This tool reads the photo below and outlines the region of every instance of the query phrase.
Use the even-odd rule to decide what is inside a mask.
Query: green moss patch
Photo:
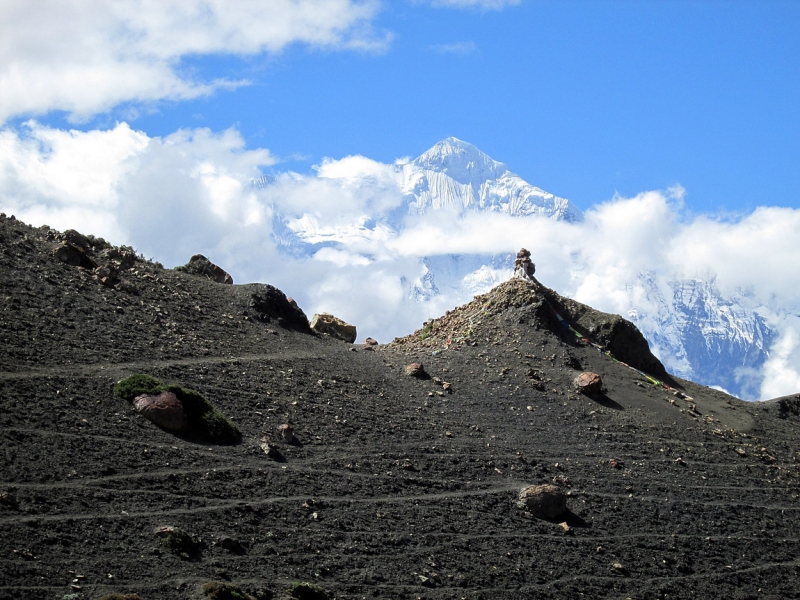
[[[211,443],[220,444],[234,444],[241,441],[241,430],[197,391],[174,384],[167,384],[156,378],[145,374],[135,374],[119,382],[114,389],[115,394],[131,402],[138,396],[142,394],[157,394],[164,391],[168,391],[174,394],[182,404],[190,435]]]

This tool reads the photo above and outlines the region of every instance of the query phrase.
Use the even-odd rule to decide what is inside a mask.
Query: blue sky
[[[800,166],[800,2],[645,2],[581,2],[523,2],[492,9],[479,6],[439,7],[423,2],[386,2],[374,6],[372,16],[355,25],[351,34],[376,40],[379,47],[362,50],[293,42],[274,52],[239,52],[222,49],[178,55],[177,71],[197,81],[248,80],[250,84],[189,100],[166,97],[144,102],[128,99],[79,123],[68,122],[58,107],[35,118],[54,127],[103,128],[122,120],[152,136],[165,136],[180,128],[207,127],[216,132],[235,126],[250,148],[267,148],[282,161],[271,169],[307,171],[323,158],[361,154],[387,163],[401,156],[415,156],[450,134],[471,142],[537,186],[571,199],[583,209],[610,198],[680,184],[687,190],[686,207],[696,212],[736,213],[752,211],[757,205],[799,206]],[[31,113],[24,111],[10,122],[19,122]]]

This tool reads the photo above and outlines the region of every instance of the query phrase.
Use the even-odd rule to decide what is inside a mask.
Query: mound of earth
[[[635,329],[617,316],[601,314],[533,283],[512,281],[393,343],[365,348],[312,333],[304,316],[277,288],[264,285],[224,285],[143,260],[108,259],[120,275],[115,283],[97,276],[98,256],[111,248],[89,242],[88,250],[48,228],[33,228],[5,215],[0,217],[0,425],[4,461],[0,481],[0,578],[3,597],[22,599],[132,597],[154,600],[228,595],[284,599],[303,594],[332,598],[796,598],[800,596],[799,399],[793,396],[755,404],[664,374]],[[160,429],[114,392],[116,383],[137,373],[196,390],[239,427],[241,442],[220,446]],[[522,489],[547,484],[563,492],[567,510],[558,518],[540,518],[518,505]],[[575,392],[574,379],[586,370],[602,377],[602,392],[589,396]],[[56,254],[66,241],[84,250],[65,262]],[[421,363],[428,377],[409,377],[406,365]]]

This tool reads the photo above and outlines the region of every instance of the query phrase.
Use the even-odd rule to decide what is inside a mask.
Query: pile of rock
[[[61,242],[54,250],[54,255],[56,259],[69,265],[93,272],[95,280],[107,287],[112,287],[120,283],[120,289],[129,293],[136,293],[136,287],[127,280],[120,278],[120,273],[133,267],[138,259],[134,250],[126,246],[116,247],[112,246],[102,238],[84,235],[71,228],[58,236]]]

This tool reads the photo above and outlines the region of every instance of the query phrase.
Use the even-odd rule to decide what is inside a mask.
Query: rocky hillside
[[[312,331],[303,313],[283,292],[267,285],[229,285],[218,272],[199,269],[169,270],[138,257],[134,250],[74,232],[35,229],[0,215],[0,432],[5,459],[0,479],[0,596],[11,598],[426,598],[800,598],[800,521],[798,517],[800,396],[752,405],[665,373],[634,326],[619,317],[594,311],[535,284],[513,280],[388,345],[352,345]],[[133,397],[172,393],[188,419],[175,428],[145,412]],[[224,439],[199,436],[190,421],[200,405],[239,434]],[[586,371],[601,376],[600,389],[579,391],[573,380]]]

